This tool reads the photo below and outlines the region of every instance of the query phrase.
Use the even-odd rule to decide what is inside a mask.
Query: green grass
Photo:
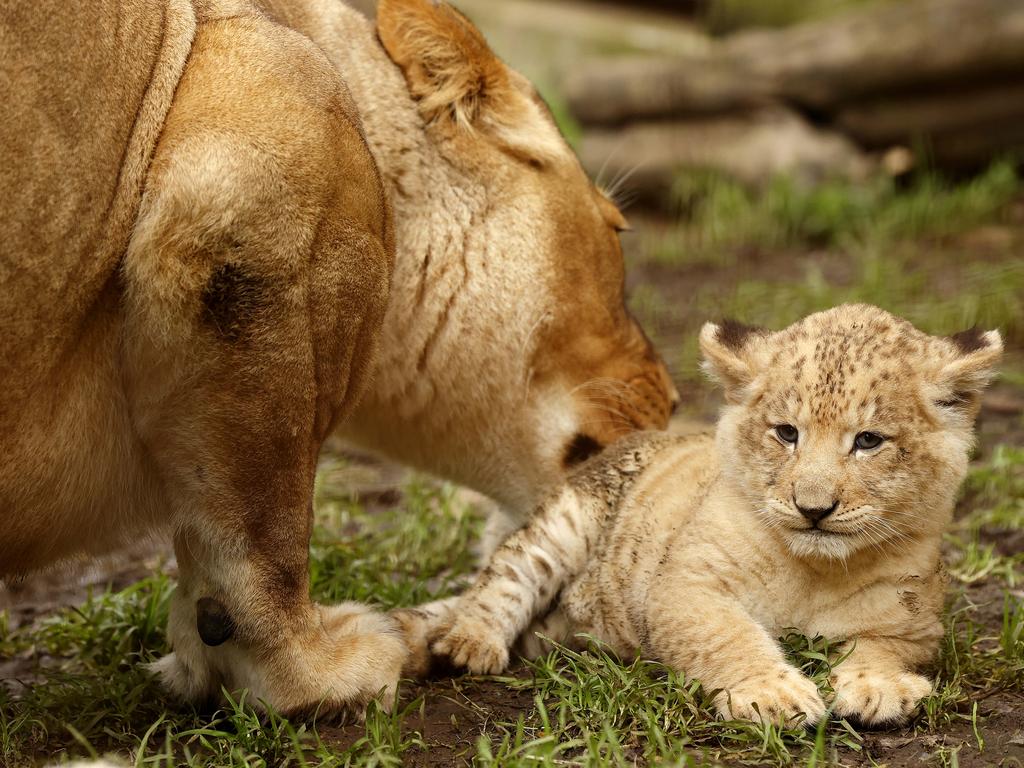
[[[697,682],[659,664],[639,659],[620,661],[594,643],[586,654],[560,649],[529,665],[532,675],[529,679],[508,678],[508,684],[533,691],[536,710],[531,723],[522,720],[498,730],[500,741],[493,735],[481,740],[478,751],[484,763],[512,766],[536,764],[538,758],[558,759],[581,765],[633,764],[636,758],[653,765],[690,763],[699,755],[703,762],[736,761],[760,765],[787,765],[819,753],[819,757],[840,747],[857,751],[860,747],[858,734],[845,723],[807,733],[802,727],[785,728],[742,721],[717,721],[710,697]],[[791,661],[827,690],[829,643],[821,638],[809,639],[795,633],[783,638]]]
[[[696,333],[703,321],[728,317],[778,330],[810,313],[849,301],[876,304],[933,333],[951,333],[976,325],[1000,329],[1011,345],[1024,346],[1024,261],[1018,257],[1024,236],[1019,227],[1001,225],[1009,207],[1024,195],[1024,188],[1011,162],[997,162],[976,178],[954,184],[933,173],[923,173],[904,187],[885,177],[861,186],[839,181],[808,189],[782,177],[758,192],[714,174],[693,173],[680,177],[675,195],[681,212],[679,224],[643,244],[638,266],[677,276],[663,287],[657,278],[639,288],[630,304],[657,338],[659,328],[670,328],[680,340],[668,363],[687,386],[701,386]],[[995,228],[1009,239],[983,255],[963,236],[981,227]],[[1008,375],[1020,377],[1020,371],[1010,365]],[[680,290],[689,294],[681,303]]]
[[[999,537],[1024,529],[1024,448],[1000,444],[985,464],[972,472],[963,489],[964,496],[970,500],[972,511],[958,521],[946,537],[956,548],[959,556],[950,563],[950,572],[964,583],[983,581],[994,575],[1011,587],[1017,587],[1024,575],[1024,551],[1000,554]]]
[[[80,607],[62,612],[26,629],[10,632],[5,615],[0,614],[0,656],[30,655],[41,661],[29,686],[15,696],[0,686],[0,764],[8,768],[31,764],[45,755],[143,752],[145,766],[261,766],[338,765],[382,766],[401,765],[401,753],[421,743],[415,734],[402,733],[402,716],[418,704],[406,703],[392,715],[375,708],[368,714],[365,736],[343,752],[324,744],[313,728],[272,715],[261,719],[241,698],[213,713],[170,704],[143,666],[168,651],[164,629],[173,587],[167,576],[154,575],[120,592],[92,596]],[[481,522],[473,510],[454,503],[454,488],[414,480],[404,487],[401,507],[390,513],[368,513],[345,489],[345,464],[329,460],[323,463],[317,482],[317,525],[311,549],[311,590],[315,598],[329,602],[352,599],[376,602],[386,607],[412,604],[449,593],[471,570],[470,545]]]
[[[1008,529],[1024,529],[1024,447],[1002,445],[997,447],[988,463],[973,471],[964,487],[965,494],[974,496],[974,510],[968,519],[974,529],[986,528],[997,531]]]
[[[252,766],[400,766],[405,758],[430,748],[414,725],[425,703],[420,699],[401,701],[393,714],[371,707],[360,738],[343,750],[321,737],[315,723],[293,723],[273,714],[259,717],[239,695],[215,712],[168,704],[142,666],[166,651],[164,625],[173,584],[157,574],[120,592],[96,595],[80,606],[13,633],[0,620],[0,647],[5,655],[33,655],[41,661],[33,685],[16,696],[0,691],[0,764],[14,768],[44,757],[116,753],[141,766]],[[464,758],[478,766],[739,764],[788,766],[842,764],[866,749],[863,736],[846,721],[834,721],[813,731],[715,719],[708,692],[676,671],[642,659],[618,660],[595,643],[587,653],[558,649],[528,665],[527,673],[498,680],[533,699],[533,708],[515,719],[491,719]],[[315,593],[333,599],[375,597],[385,605],[402,604],[447,593],[467,572],[469,561],[451,554],[466,549],[476,534],[479,518],[456,502],[451,489],[416,480],[405,487],[402,502],[391,512],[368,513],[344,491],[342,465],[327,462],[320,474],[313,568]],[[955,568],[946,636],[936,668],[939,683],[913,725],[919,733],[940,732],[958,723],[970,725],[971,739],[984,741],[985,723],[973,702],[1007,688],[1024,696],[1024,605],[1007,568],[988,568],[983,579],[999,585],[997,619],[983,624],[967,591],[978,579]],[[954,531],[983,535],[1024,530],[1024,450],[1003,445],[971,472],[962,502],[969,507]],[[827,691],[830,652],[827,640],[794,634],[781,638],[791,660]],[[952,562],[969,554],[971,546],[952,536]],[[465,678],[457,685],[472,700],[475,680]],[[340,538],[340,529],[360,535]]]
[[[403,511],[387,516],[387,525],[380,525],[379,516],[368,513],[346,489],[346,464],[329,459],[321,463],[316,492],[317,524],[311,545],[311,593],[316,600],[330,603],[348,600],[377,603],[386,607],[414,605],[453,593],[474,567],[470,545],[480,525],[479,516],[455,503],[455,489],[450,486],[437,487],[415,479],[403,489]]]
[[[716,266],[731,266],[737,262],[738,250],[754,247],[765,251],[800,245],[849,248],[887,245],[902,239],[952,234],[993,220],[1006,205],[1019,195],[1022,187],[1013,163],[1001,160],[967,183],[951,183],[935,172],[922,172],[905,187],[885,175],[863,184],[837,180],[809,187],[784,176],[774,179],[764,190],[755,190],[717,173],[694,171],[678,177],[673,193],[683,221],[675,230],[651,247],[653,259],[670,264],[704,263]]]

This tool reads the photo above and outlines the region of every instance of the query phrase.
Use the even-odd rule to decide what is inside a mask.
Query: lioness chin
[[[915,669],[934,656],[942,631],[939,615],[944,598],[939,549],[967,463],[981,393],[1003,350],[998,332],[971,331],[948,338],[929,336],[876,307],[849,305],[813,315],[776,334],[731,323],[704,326],[700,339],[707,369],[724,385],[727,401],[714,436],[675,437],[647,434],[629,438],[578,469],[563,488],[498,549],[471,589],[462,597],[398,614],[425,654],[433,637],[433,651],[476,673],[501,672],[518,637],[524,654],[540,652],[535,633],[568,643],[581,631],[606,642],[619,654],[644,653],[701,680],[722,716],[814,724],[830,711],[872,726],[903,723],[932,685]],[[823,699],[814,683],[787,662],[775,639],[790,629],[839,641],[833,648],[830,702]]]
[[[1,19],[0,144],[4,147],[0,274],[0,433],[0,577],[106,551],[151,529],[171,530],[180,573],[168,630],[174,651],[155,667],[176,694],[198,701],[238,687],[285,713],[357,710],[378,695],[388,704],[408,653],[394,619],[359,605],[320,606],[310,601],[307,570],[313,481],[321,442],[337,429],[393,457],[476,487],[520,516],[574,464],[630,430],[664,426],[676,397],[663,366],[624,306],[620,211],[589,183],[533,88],[492,54],[477,30],[450,6],[428,0],[381,0],[376,26],[335,0],[93,0],[81,3],[39,0]]]

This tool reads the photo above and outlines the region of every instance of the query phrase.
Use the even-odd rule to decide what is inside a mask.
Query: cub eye
[[[876,433],[868,432],[862,432],[856,435],[854,443],[855,449],[862,450],[871,450],[878,447],[884,442],[884,438]]]
[[[774,429],[776,435],[781,442],[788,444],[796,444],[798,440],[799,434],[798,430],[793,426],[789,424],[784,424],[780,425],[777,425]]]

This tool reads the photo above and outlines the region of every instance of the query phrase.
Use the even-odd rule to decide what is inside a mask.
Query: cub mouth
[[[820,538],[831,537],[845,537],[854,535],[848,532],[822,528],[815,526],[797,529],[797,532],[804,535]]]

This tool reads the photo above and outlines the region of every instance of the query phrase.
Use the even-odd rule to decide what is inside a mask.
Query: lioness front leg
[[[830,679],[834,694],[832,708],[837,715],[855,720],[858,724],[869,727],[894,726],[903,724],[921,701],[932,689],[931,681],[911,669],[928,655],[924,649],[933,645],[890,639],[859,638],[845,645],[840,653],[850,652],[834,669]]]
[[[280,711],[330,713],[363,706],[373,696],[389,703],[407,653],[395,621],[354,603],[327,608],[310,602],[307,566],[313,482],[319,447],[332,426],[356,404],[386,303],[391,257],[388,213],[377,175],[340,80],[310,42],[257,16],[203,21],[152,164],[139,218],[123,271],[128,312],[125,335],[126,391],[136,428],[171,512],[181,580],[172,607],[169,636],[174,652],[155,665],[166,685],[191,700],[218,695],[221,687],[249,690],[249,701],[260,699]]]
[[[712,589],[695,588],[681,584],[664,584],[648,605],[649,647],[644,649],[666,664],[700,680],[706,691],[718,690],[714,700],[719,714],[724,717],[779,723],[813,725],[825,715],[826,707],[814,683],[786,661],[777,642],[739,606]]]

